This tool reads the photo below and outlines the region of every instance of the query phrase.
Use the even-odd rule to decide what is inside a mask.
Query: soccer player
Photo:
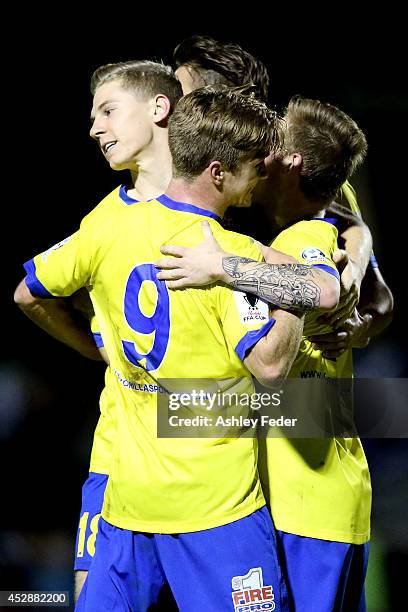
[[[146,200],[162,194],[170,182],[171,174],[171,156],[168,144],[167,123],[172,110],[182,94],[180,84],[168,66],[149,61],[132,61],[102,66],[94,72],[91,82],[91,91],[95,96],[94,113],[90,136],[95,139],[102,153],[113,170],[129,170],[129,183],[116,188],[99,206],[108,206],[112,216],[141,200]],[[78,597],[87,573],[94,551],[100,513],[109,472],[111,449],[115,429],[113,388],[115,376],[109,367],[105,375],[105,386],[100,399],[101,414],[96,427],[90,462],[89,475],[82,489],[82,503],[75,547],[75,592]],[[100,355],[96,347],[104,347],[98,324],[88,299],[83,292],[78,292],[73,299],[64,301],[65,312],[62,312],[62,300],[57,304],[50,302],[44,311],[43,301],[34,299],[23,280],[16,292],[16,300],[27,315],[49,333],[87,357],[99,359]],[[89,333],[87,324],[81,324],[72,305],[92,317],[91,324],[96,345]],[[146,94],[150,100],[150,107],[146,108],[144,101]],[[31,287],[35,296],[37,289]]]
[[[298,439],[267,439],[265,447],[260,448],[259,464],[263,488],[269,502],[274,521],[279,530],[279,539],[293,610],[311,609],[321,612],[335,609],[364,610],[364,581],[367,564],[370,527],[371,488],[368,468],[360,440],[335,437],[327,440]],[[299,261],[316,262],[335,270],[332,257],[337,244],[337,231],[332,219],[325,216],[325,208],[334,198],[337,191],[363,160],[366,149],[365,137],[352,120],[336,107],[316,101],[298,98],[290,101],[286,115],[287,128],[283,153],[267,160],[268,180],[259,185],[254,196],[264,208],[272,224],[284,227],[272,243],[273,247],[295,256]],[[271,283],[272,273],[261,265],[234,257],[220,250],[207,227],[207,240],[194,250],[165,246],[161,252],[177,257],[163,259],[155,264],[166,269],[157,276],[167,280],[169,288],[185,288],[219,280],[265,297],[275,290]],[[303,340],[289,376],[293,378],[313,377],[352,378],[352,354],[349,348],[336,359],[330,359],[314,346],[309,337],[329,330],[317,320],[317,313],[310,312],[306,317]],[[305,399],[311,403],[317,398]]]
[[[244,85],[252,85],[256,91],[256,97],[266,103],[268,102],[269,77],[266,67],[260,60],[235,43],[222,43],[208,36],[194,35],[182,41],[175,49],[173,53],[173,62],[176,68],[176,74],[181,82],[184,95],[206,85],[226,85],[230,87],[240,87]]]
[[[372,246],[371,235],[366,225],[362,223],[342,205],[330,203],[328,210],[328,215],[337,219],[339,238],[348,255],[348,263],[341,275],[341,297],[339,306],[330,314],[325,314],[325,321],[337,328],[328,334],[313,338],[327,356],[341,354],[346,348],[365,346],[371,337],[377,334],[389,324],[392,318],[393,300],[391,292],[385,283],[374,256],[370,257]],[[181,82],[184,94],[205,84],[222,84],[230,86],[239,86],[245,84],[253,84],[257,96],[265,102],[268,98],[270,79],[266,68],[262,62],[235,43],[223,43],[207,36],[195,35],[182,41],[174,50],[173,59],[177,75]],[[269,239],[268,220],[260,209],[253,207],[253,215],[234,214],[232,228],[253,235],[265,242]],[[354,190],[347,181],[341,189],[341,204],[359,214],[359,210]],[[357,317],[352,313],[359,300],[361,317]],[[335,262],[342,256],[338,251],[334,256]]]
[[[91,81],[91,89],[94,94],[94,113],[91,135],[98,143],[113,170],[130,169],[130,184],[116,189],[108,196],[110,215],[115,216],[123,208],[135,204],[140,200],[152,198],[164,191],[171,174],[170,154],[167,137],[167,122],[170,112],[181,93],[178,83],[167,67],[153,62],[141,62],[136,61],[102,66],[96,70]],[[95,432],[90,464],[90,472],[82,491],[82,504],[75,549],[76,593],[78,597],[86,576],[95,548],[100,513],[109,472],[111,449],[115,429],[113,388],[115,377],[109,367],[105,373],[106,384],[100,399],[101,414]],[[88,356],[93,356],[95,349],[86,330],[76,328],[77,321],[75,317],[66,321],[71,314],[69,302],[65,302],[66,311],[63,320],[58,308],[49,317],[49,310],[56,307],[51,301],[47,306],[48,313],[44,311],[42,302],[31,295],[23,280],[16,293],[16,299],[31,318],[55,336]],[[322,306],[333,303],[333,294],[337,289],[321,275],[314,274],[314,290],[320,293],[319,302]],[[140,119],[140,96],[134,94],[140,87],[142,80],[144,90],[151,94],[151,113]],[[104,345],[95,317],[91,320],[94,336],[99,347]],[[311,279],[301,279],[306,288]],[[88,304],[78,306],[82,310],[87,310]],[[75,302],[77,306],[79,293],[75,294]],[[305,299],[302,306],[307,308],[308,304]],[[291,261],[286,257],[281,261]],[[36,293],[35,285],[31,290]]]
[[[249,392],[252,388],[250,372],[268,384],[284,377],[297,351],[302,325],[300,317],[277,309],[270,320],[262,306],[255,322],[241,317],[244,300],[222,285],[187,292],[169,293],[164,283],[158,282],[153,261],[160,255],[160,245],[176,238],[185,245],[194,245],[201,237],[200,220],[207,217],[223,247],[236,250],[242,256],[262,260],[261,253],[249,238],[223,231],[218,220],[229,204],[249,205],[252,191],[264,173],[264,156],[275,146],[279,131],[276,115],[262,104],[243,95],[210,90],[192,93],[181,101],[170,119],[169,134],[175,174],[164,196],[117,209],[116,215],[111,214],[112,200],[110,196],[82,222],[80,230],[60,246],[34,258],[27,266],[27,284],[42,298],[70,296],[81,287],[88,286],[115,379],[116,437],[95,555],[77,609],[147,608],[156,601],[163,582],[169,583],[181,610],[195,609],[198,602],[209,609],[232,609],[249,597],[260,603],[274,602],[275,610],[283,609],[284,591],[276,558],[273,526],[265,510],[256,465],[256,442],[249,438],[177,440],[156,438],[156,405],[160,379],[199,377],[243,380]],[[149,94],[140,99],[142,116],[152,108]],[[293,273],[305,274],[314,276],[305,266],[293,266]],[[144,240],[138,239],[142,227]]]

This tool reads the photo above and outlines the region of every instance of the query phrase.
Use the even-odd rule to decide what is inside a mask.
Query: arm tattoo
[[[223,269],[231,278],[230,286],[241,291],[255,294],[266,301],[282,308],[298,310],[309,310],[320,307],[320,288],[314,281],[316,273],[312,266],[297,264],[270,264],[257,262],[247,258],[235,256],[227,256],[222,259]]]

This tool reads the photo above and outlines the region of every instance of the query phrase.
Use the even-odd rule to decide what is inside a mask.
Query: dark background
[[[175,8],[172,15],[152,6],[149,15],[96,5],[89,21],[68,12],[35,12],[11,19],[6,25],[13,33],[13,44],[6,47],[3,77],[5,110],[2,123],[4,184],[2,233],[4,250],[2,317],[5,341],[0,362],[0,463],[2,467],[0,557],[0,589],[70,589],[73,545],[80,506],[80,488],[87,474],[92,434],[98,415],[98,396],[103,384],[103,366],[83,359],[36,328],[12,303],[12,291],[23,276],[22,262],[74,232],[81,218],[125,177],[113,174],[88,135],[91,100],[88,81],[94,69],[104,63],[143,58],[170,61],[172,48],[185,37],[198,32],[238,43],[264,61],[271,73],[271,104],[282,106],[296,93],[337,104],[355,119],[367,136],[369,147],[368,161],[352,182],[357,189],[359,202],[373,234],[376,255],[382,271],[396,298],[394,321],[389,329],[364,351],[357,351],[357,374],[370,377],[406,377],[405,323],[405,261],[406,151],[403,137],[408,107],[402,24],[399,15],[372,12],[360,20],[343,9],[342,13],[307,15],[304,22],[295,5],[278,14],[272,6],[266,17],[258,6],[253,16],[235,8],[234,14],[220,14],[217,7],[206,7],[208,20]],[[408,453],[407,440],[371,440],[365,443],[373,478],[374,501],[372,557],[369,580],[369,611],[403,610],[398,591],[407,572],[408,530],[406,525]]]

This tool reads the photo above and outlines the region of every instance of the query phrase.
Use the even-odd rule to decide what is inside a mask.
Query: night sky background
[[[112,172],[88,134],[91,97],[88,84],[93,70],[101,64],[131,59],[171,60],[172,49],[184,38],[193,34],[207,34],[224,41],[237,42],[264,61],[271,74],[271,104],[281,108],[294,93],[337,104],[355,119],[367,136],[369,151],[366,163],[353,181],[360,205],[373,234],[375,251],[382,272],[396,299],[394,320],[389,329],[357,358],[360,375],[380,377],[407,377],[405,300],[407,295],[405,263],[406,225],[403,221],[406,205],[406,125],[408,105],[404,33],[400,16],[374,12],[362,20],[333,5],[322,26],[317,14],[299,15],[295,4],[279,12],[270,6],[267,19],[258,5],[255,16],[236,8],[232,14],[220,14],[217,7],[191,6],[188,12],[175,9],[171,15],[156,7],[144,15],[137,8],[125,12],[122,6],[94,7],[90,20],[60,7],[59,14],[38,9],[9,19],[5,26],[14,32],[13,43],[3,50],[3,172],[3,280],[2,313],[4,345],[0,360],[0,460],[2,465],[0,559],[1,589],[70,589],[73,540],[80,507],[80,488],[86,477],[93,430],[98,416],[98,396],[103,384],[103,365],[88,361],[46,335],[22,315],[12,300],[13,290],[23,276],[22,263],[75,231],[80,221],[111,189],[127,178]],[[407,497],[408,448],[406,439],[367,442],[367,450],[373,472],[374,508],[373,587],[369,611],[398,610],[398,583],[407,565],[408,535],[405,520]],[[199,12],[206,13],[207,20],[197,18]],[[392,522],[391,536],[387,527]]]

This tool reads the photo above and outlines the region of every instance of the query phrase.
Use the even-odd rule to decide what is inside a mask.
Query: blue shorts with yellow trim
[[[75,555],[74,570],[89,570],[90,565],[95,551],[95,543],[98,531],[98,525],[103,503],[104,495],[108,479],[108,475],[98,473],[90,472],[89,475],[82,488],[82,503],[78,528],[75,547]]]
[[[160,606],[161,589],[170,588],[178,608],[184,612],[203,610],[213,611],[249,612],[256,610],[288,612],[287,592],[277,558],[275,530],[268,509],[264,507],[248,516],[223,526],[197,532],[174,534],[156,534],[135,532],[118,528],[100,518],[97,550],[76,607],[76,612],[122,612],[130,610],[145,611],[151,609],[169,610],[173,608]]]
[[[278,550],[283,573],[286,580],[291,609],[300,612],[310,611],[317,612],[331,612],[335,611],[354,612],[366,612],[364,585],[368,562],[369,544],[358,545],[310,538],[279,531],[277,531]]]

